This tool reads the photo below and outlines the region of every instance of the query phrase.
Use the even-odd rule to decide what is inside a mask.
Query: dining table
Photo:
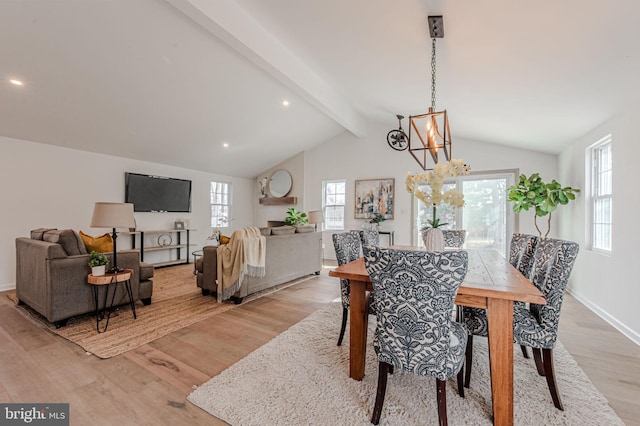
[[[488,327],[488,340],[493,410],[493,420],[495,425],[513,425],[514,419],[513,396],[513,363],[514,359],[513,340],[513,305],[515,301],[526,302],[542,305],[546,304],[543,294],[496,250],[486,249],[468,249],[468,272],[458,291],[455,301],[456,305],[485,309],[487,313]],[[367,293],[373,291],[371,280],[367,272],[363,257],[330,270],[329,276],[350,280],[350,297],[349,320],[350,339],[349,358],[349,376],[357,381],[364,377],[368,322]],[[412,246],[391,246],[392,249],[415,250],[425,250]]]

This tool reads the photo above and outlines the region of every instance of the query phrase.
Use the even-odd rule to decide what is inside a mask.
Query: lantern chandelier
[[[402,127],[401,121],[404,117],[400,115],[396,116],[399,122],[399,128],[390,131],[387,136],[387,141],[391,148],[401,151],[407,149],[424,170],[431,170],[438,162],[439,154],[442,150],[447,161],[451,160],[451,138],[447,110],[436,111],[436,38],[444,38],[443,16],[428,16],[428,25],[432,41],[431,60],[431,104],[428,113],[409,117],[409,133],[408,138]],[[428,167],[428,156],[433,160],[433,166]]]

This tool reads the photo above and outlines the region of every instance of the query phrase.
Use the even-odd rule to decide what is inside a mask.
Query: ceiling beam
[[[272,76],[357,137],[366,137],[366,128],[365,121],[359,112],[311,69],[265,29],[250,15],[233,1],[209,0],[165,0],[169,3]]]

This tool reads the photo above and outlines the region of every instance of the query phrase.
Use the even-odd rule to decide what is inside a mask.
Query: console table
[[[142,230],[130,232],[123,232],[123,234],[131,234],[131,248],[136,249],[140,251],[140,261],[144,263],[144,258],[145,252],[168,250],[175,250],[176,255],[176,259],[163,262],[152,263],[155,267],[159,267],[180,264],[189,264],[189,256],[188,249],[190,245],[190,232],[196,229],[184,229],[180,230],[174,229],[159,229],[157,230]],[[157,235],[159,240],[157,245],[145,246],[145,235]],[[139,237],[139,248],[137,244],[138,235]],[[160,238],[166,235],[164,241]]]

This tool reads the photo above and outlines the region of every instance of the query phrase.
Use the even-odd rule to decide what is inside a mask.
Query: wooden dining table
[[[513,400],[513,301],[528,302],[538,304],[546,304],[543,294],[496,250],[466,250],[469,255],[468,272],[456,296],[455,304],[486,309],[488,322],[488,337],[494,422],[495,425],[513,425],[514,419]],[[361,381],[365,373],[365,366],[368,314],[366,291],[373,291],[370,278],[366,270],[363,257],[333,269],[329,272],[330,276],[350,280],[350,308],[349,312],[350,342],[350,377]],[[415,246],[393,246],[390,248],[419,250]]]

